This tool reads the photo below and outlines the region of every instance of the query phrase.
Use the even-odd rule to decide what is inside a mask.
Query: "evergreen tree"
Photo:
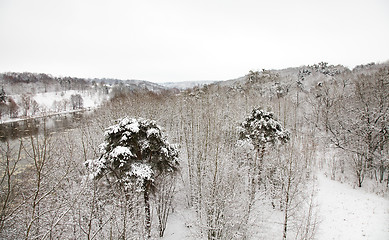
[[[92,177],[98,179],[104,176],[112,177],[116,179],[124,189],[130,189],[135,185],[137,190],[143,193],[145,208],[145,230],[147,239],[151,239],[151,227],[150,210],[149,195],[153,188],[154,182],[159,178],[175,172],[178,167],[178,152],[176,146],[169,143],[161,130],[161,127],[157,125],[155,121],[143,119],[137,119],[123,118],[116,124],[106,129],[105,134],[105,141],[102,145],[102,154],[99,159],[86,161],[86,166],[92,170]]]
[[[5,103],[6,101],[6,96],[3,86],[0,92],[0,103]]]
[[[254,108],[251,115],[245,121],[241,123],[240,134],[240,140],[249,140],[254,146],[257,150],[261,149],[264,151],[266,146],[270,143],[272,144],[277,143],[286,143],[289,139],[289,132],[285,130],[279,122],[275,118],[273,113],[265,111],[259,108]]]
[[[266,148],[268,145],[272,145],[278,143],[286,143],[289,139],[289,134],[274,117],[273,113],[265,111],[259,108],[254,108],[250,116],[240,124],[239,138],[242,144],[250,146],[249,149],[254,149],[257,155],[253,158],[248,158],[248,176],[249,180],[248,191],[248,202],[244,221],[247,226],[252,207],[255,201],[255,197],[258,186],[263,182],[261,178],[263,167],[263,160]]]
[[[240,133],[239,139],[244,142],[251,144],[256,151],[257,155],[255,159],[249,163],[252,173],[252,194],[254,194],[256,185],[261,182],[260,176],[262,171],[263,159],[265,152],[267,146],[279,143],[285,143],[289,141],[289,132],[284,129],[274,116],[273,112],[268,112],[259,108],[254,108],[250,116],[246,120],[241,123],[240,130],[239,135]],[[255,182],[255,177],[257,174],[259,178],[258,182]]]

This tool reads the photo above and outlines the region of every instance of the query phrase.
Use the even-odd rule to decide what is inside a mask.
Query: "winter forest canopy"
[[[323,176],[361,191],[367,191],[385,199],[389,197],[389,64],[370,64],[358,66],[351,70],[341,65],[334,66],[323,62],[314,65],[278,70],[251,71],[241,78],[184,89],[170,88],[143,81],[123,81],[108,79],[57,78],[46,74],[20,73],[5,73],[0,75],[0,193],[0,239],[259,239],[322,239],[320,207],[318,201],[318,177]],[[82,112],[89,110],[75,126],[59,131],[53,131],[43,119],[40,132],[28,131],[21,136],[7,137],[4,125],[9,122],[77,111]],[[45,105],[51,96],[58,99]]]

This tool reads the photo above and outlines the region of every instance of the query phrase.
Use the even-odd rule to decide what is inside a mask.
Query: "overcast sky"
[[[0,72],[15,71],[20,72],[24,71],[48,73],[56,76],[67,76],[93,78],[141,79],[157,82],[199,80],[227,80],[245,75],[249,70],[268,69],[277,69],[312,64],[323,61],[333,64],[342,64],[351,68],[356,65],[372,62],[383,62],[389,60],[389,0],[298,0],[271,0],[267,1],[253,0],[111,0],[0,0]]]

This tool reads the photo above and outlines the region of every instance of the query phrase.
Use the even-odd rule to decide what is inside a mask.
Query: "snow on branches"
[[[240,128],[239,127],[240,140],[247,140],[251,142],[256,148],[263,146],[269,143],[275,144],[276,143],[286,143],[289,139],[289,132],[283,128],[281,124],[274,118],[274,114],[272,112],[268,112],[259,108],[254,108],[251,115],[242,122]]]
[[[142,188],[144,181],[154,182],[155,176],[165,172],[172,172],[178,168],[178,153],[177,146],[169,143],[166,137],[163,133],[160,126],[154,121],[145,119],[137,119],[124,117],[116,124],[107,128],[104,134],[106,140],[100,145],[101,151],[101,157],[98,159],[86,161],[85,165],[91,170],[90,178],[99,178],[108,173],[114,175],[117,180],[125,185],[136,183],[138,187]]]

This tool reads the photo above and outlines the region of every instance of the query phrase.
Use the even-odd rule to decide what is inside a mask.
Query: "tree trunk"
[[[257,149],[257,153],[258,163],[255,167],[258,172],[258,189],[260,189],[260,186],[262,182],[262,178],[263,164],[263,160],[265,155],[266,145],[264,144],[259,148]]]
[[[290,160],[288,172],[288,177],[285,200],[284,217],[283,235],[283,239],[286,240],[287,238],[288,223],[289,213],[289,205],[291,200],[290,199],[290,195],[292,180],[292,161]]]
[[[145,181],[144,186],[144,195],[145,213],[145,238],[147,239],[151,239],[151,219],[150,208],[149,195],[149,191],[150,183],[147,181]]]
[[[290,179],[289,178],[288,185],[286,195],[285,203],[284,214],[284,218],[283,235],[283,239],[286,240],[287,238],[288,221],[288,220],[289,200],[290,183]]]

